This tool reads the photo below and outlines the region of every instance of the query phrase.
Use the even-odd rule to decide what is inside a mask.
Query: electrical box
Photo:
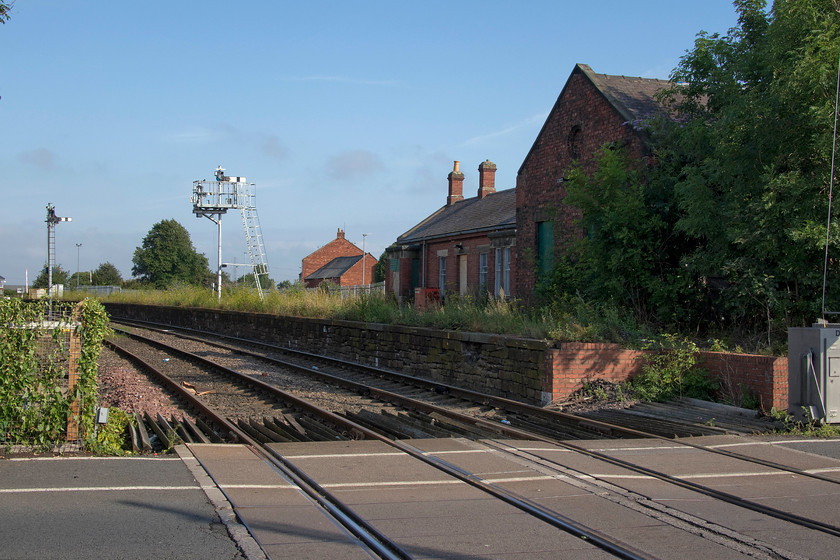
[[[810,418],[833,424],[840,423],[840,324],[816,323],[811,328],[791,328],[788,332],[789,352],[788,357],[789,379],[789,412],[799,418]]]

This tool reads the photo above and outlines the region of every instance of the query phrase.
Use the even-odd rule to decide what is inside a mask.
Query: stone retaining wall
[[[108,303],[104,305],[111,316],[138,319],[217,332],[271,343],[408,373],[440,382],[534,404],[547,404],[566,397],[589,381],[600,379],[616,382],[627,381],[640,370],[642,352],[623,349],[615,344],[589,343],[563,343],[485,334],[334,320],[284,317],[275,315],[203,309]],[[787,409],[787,358],[703,352],[698,363],[721,380],[722,385],[735,398],[748,387],[767,411],[772,407]]]

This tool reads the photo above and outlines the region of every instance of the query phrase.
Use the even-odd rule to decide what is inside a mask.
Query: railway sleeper
[[[283,413],[282,418],[286,423],[297,431],[303,438],[308,438],[306,431],[295,418],[291,413]]]
[[[139,443],[139,447],[138,451],[151,451],[152,447],[149,435],[143,418],[139,413],[135,413],[135,424],[133,427],[136,432]]]
[[[352,421],[384,437],[395,439],[407,439],[407,436],[401,432],[394,433],[389,430],[381,423],[377,422],[378,418],[375,418],[371,421],[364,417],[363,417],[356,413],[349,411],[345,411],[344,415]]]
[[[446,438],[451,436],[451,432],[440,426],[437,421],[429,417],[427,414],[419,413],[415,411],[407,411],[400,413],[400,416],[406,418],[406,421],[419,423],[432,437]]]
[[[182,421],[187,431],[191,433],[193,438],[196,443],[211,443],[209,438],[192,422],[188,418],[184,417]]]
[[[284,442],[288,442],[290,439],[271,429],[265,425],[265,418],[259,420],[254,418],[250,418],[249,421],[250,426],[255,430],[260,433],[273,442],[279,443]]]
[[[243,431],[249,436],[262,444],[271,443],[275,443],[275,441],[258,430],[252,427],[246,419],[230,420],[233,422]]]
[[[403,432],[407,434],[409,438],[416,439],[426,439],[435,437],[441,431],[438,429],[434,429],[429,422],[423,422],[418,419],[413,418],[403,411],[394,414],[384,410],[380,413],[386,418],[388,422],[392,422],[396,425],[401,427]],[[447,437],[445,434],[443,437]]]
[[[223,437],[222,437],[205,422],[200,418],[196,418],[196,427],[200,430],[205,434],[206,434],[211,443],[224,443],[225,441]]]
[[[170,420],[176,434],[186,443],[198,443],[195,438],[193,438],[184,425],[182,420],[177,420],[173,415]]]
[[[285,443],[292,442],[298,442],[299,440],[294,438],[287,428],[277,423],[275,419],[264,417],[262,420],[263,427],[274,434],[276,441]]]
[[[268,422],[272,425],[267,427],[271,429],[277,429],[284,433],[292,442],[311,442],[312,438],[306,433],[306,430],[295,421],[295,425],[290,424],[287,419],[292,416],[283,414],[281,417],[274,417]]]
[[[486,437],[493,438],[497,438],[501,436],[501,432],[492,431],[489,429],[483,428],[476,425],[452,419],[435,412],[430,412],[429,417],[434,419],[439,424],[454,432],[459,433],[465,437],[476,439]]]
[[[318,421],[305,415],[299,415],[296,419],[307,431],[308,435],[314,434],[318,436],[318,440],[326,441],[343,440],[350,439],[338,431]]]

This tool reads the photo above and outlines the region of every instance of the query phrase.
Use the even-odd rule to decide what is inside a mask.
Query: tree
[[[94,285],[101,286],[119,286],[122,284],[123,280],[119,271],[111,262],[106,262],[99,265],[99,266],[92,274],[92,280]]]
[[[0,23],[5,24],[10,18],[9,14],[14,4],[14,1],[0,1]]]
[[[54,285],[62,285],[66,286],[68,282],[69,276],[68,272],[62,269],[60,265],[58,265],[53,267],[52,276],[52,281]],[[45,264],[38,276],[34,279],[32,286],[34,288],[48,288],[48,269]]]
[[[155,224],[144,239],[141,247],[136,248],[133,258],[132,274],[141,280],[158,288],[167,288],[178,284],[197,285],[207,284],[212,276],[206,256],[196,252],[186,229],[175,220],[169,219]]]
[[[679,214],[676,227],[687,239],[682,261],[685,270],[700,280],[720,278],[714,316],[731,324],[770,323],[777,317],[779,326],[808,323],[820,312],[834,108],[840,46],[840,14],[835,0],[777,0],[768,13],[764,0],[737,0],[738,25],[725,36],[701,34],[672,74],[672,81],[684,83],[671,91],[683,118],[662,128],[658,150],[661,173],[671,178],[673,201]],[[834,268],[831,299],[840,307],[840,270]],[[840,237],[832,235],[829,251],[840,254]]]
[[[389,261],[387,250],[384,250],[380,256],[376,265],[373,270],[373,282],[377,283],[385,281],[387,268]]]
[[[80,272],[75,272],[69,277],[67,285],[68,288],[74,288],[78,285],[79,286],[84,286],[91,285],[91,273],[88,271],[78,271]]]

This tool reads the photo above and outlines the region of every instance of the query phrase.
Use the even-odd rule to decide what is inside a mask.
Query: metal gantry
[[[221,297],[221,276],[222,268],[228,266],[247,266],[251,268],[261,302],[264,298],[262,278],[268,279],[269,270],[256,205],[255,183],[247,183],[246,177],[226,176],[223,169],[220,165],[214,172],[215,181],[197,180],[193,182],[193,194],[191,200],[196,217],[206,217],[218,225],[218,263],[216,287],[219,301]],[[250,264],[222,263],[221,234],[222,216],[229,210],[240,210]]]
[[[54,207],[50,202],[47,206],[47,216],[46,221],[48,229],[48,258],[47,260],[48,296],[50,304],[50,309],[52,309],[53,285],[52,276],[53,268],[55,265],[55,226],[61,222],[69,222],[73,219],[69,217],[60,217],[56,215]]]

